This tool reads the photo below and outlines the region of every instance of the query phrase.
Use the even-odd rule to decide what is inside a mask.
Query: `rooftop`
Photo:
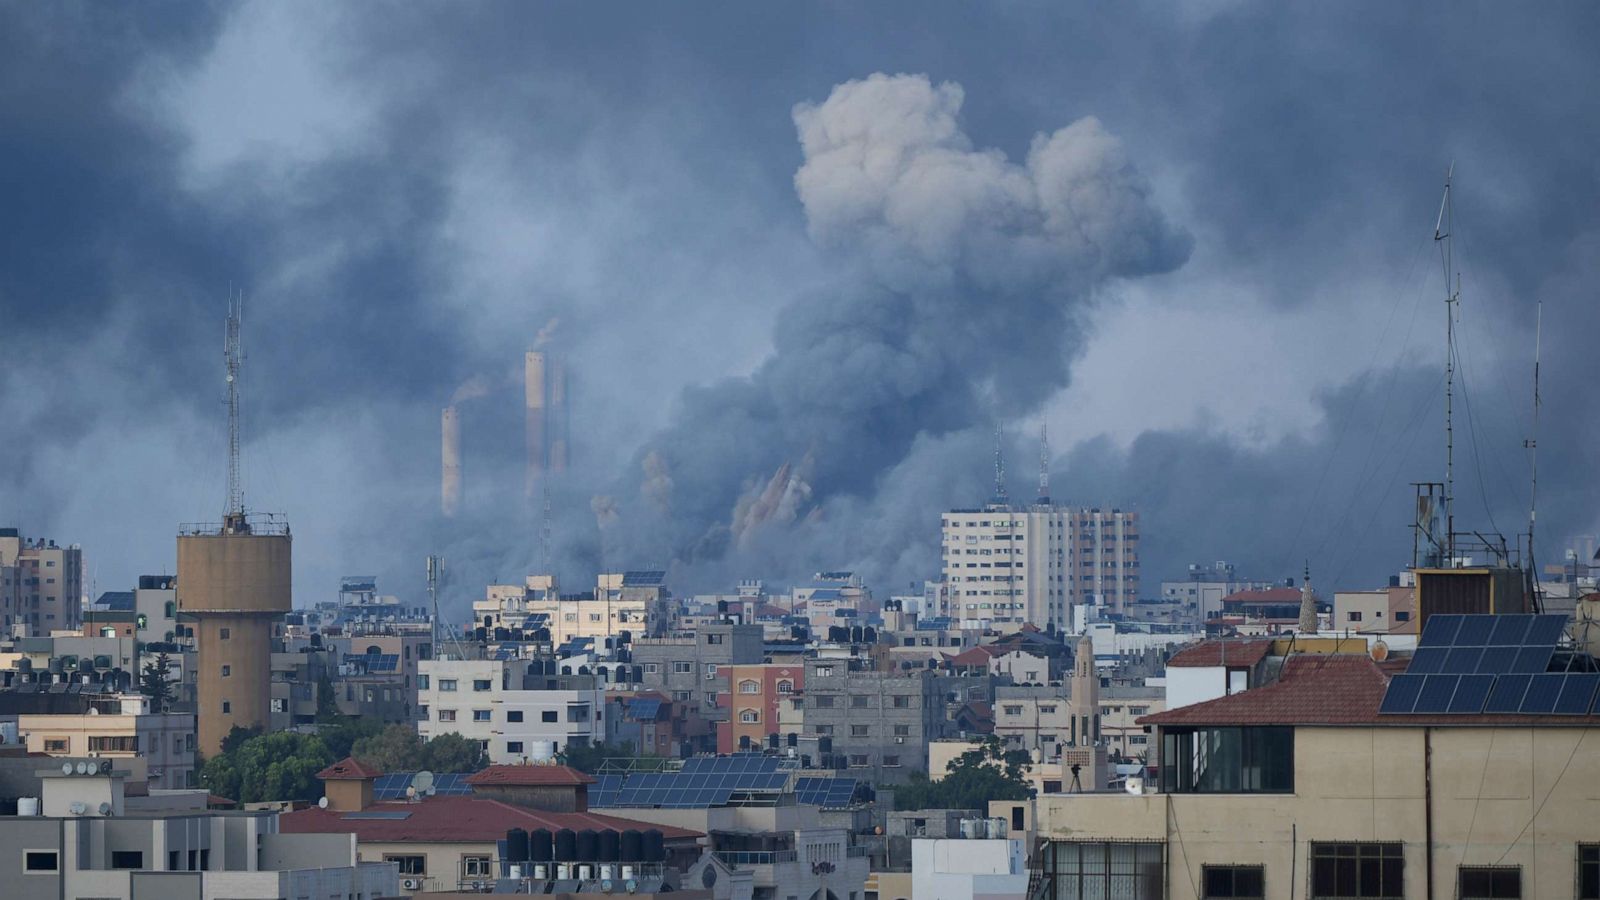
[[[357,780],[376,779],[384,774],[382,771],[362,763],[352,757],[346,757],[317,773],[316,777],[321,780]]]
[[[573,768],[559,765],[492,765],[466,778],[466,783],[470,785],[547,786],[576,786],[596,783],[594,778]]]
[[[1189,646],[1173,655],[1167,662],[1167,667],[1218,667],[1222,666],[1253,667],[1269,654],[1273,641],[1269,639],[1259,640],[1210,640]]]
[[[360,842],[385,843],[410,842],[459,843],[492,843],[502,839],[511,828],[559,830],[563,829],[609,831],[659,829],[668,840],[700,837],[695,831],[592,813],[558,813],[521,807],[489,798],[466,796],[433,796],[417,802],[382,802],[353,813],[313,807],[283,814],[279,826],[281,833],[356,833]]]

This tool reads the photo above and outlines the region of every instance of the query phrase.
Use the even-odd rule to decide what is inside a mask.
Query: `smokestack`
[[[549,440],[549,467],[551,472],[562,472],[566,470],[569,460],[567,385],[567,368],[560,359],[552,359],[549,363],[549,405],[547,413],[547,425]]]
[[[460,442],[460,421],[457,407],[453,405],[443,408],[441,419],[442,444],[441,453],[441,513],[447,517],[455,517],[459,511],[462,491]]]
[[[531,500],[537,496],[538,482],[544,471],[546,460],[546,360],[544,352],[528,351],[525,358],[526,444],[527,458],[525,484],[525,494]]]

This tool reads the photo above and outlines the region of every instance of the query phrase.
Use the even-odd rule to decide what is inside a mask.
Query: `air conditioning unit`
[[[420,890],[423,884],[422,879],[414,878],[407,878],[402,880],[401,884],[404,890]]]

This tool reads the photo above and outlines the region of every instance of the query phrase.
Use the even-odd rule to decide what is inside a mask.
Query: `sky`
[[[1599,272],[1600,10],[1591,4],[1365,3],[1300,5],[1219,0],[1196,3],[437,4],[173,3],[147,7],[0,2],[0,523],[83,547],[95,590],[127,589],[138,574],[171,571],[178,523],[219,520],[226,499],[221,331],[230,292],[244,296],[243,472],[249,508],[286,514],[294,533],[296,604],[332,599],[341,574],[377,574],[382,590],[420,601],[427,553],[446,559],[446,602],[461,610],[485,585],[551,567],[575,591],[603,569],[665,568],[679,592],[729,589],[742,577],[788,585],[821,570],[853,569],[886,593],[938,575],[938,511],[983,503],[993,491],[997,429],[1012,497],[1033,497],[1047,428],[1050,490],[1056,501],[1140,512],[1146,592],[1193,564],[1229,559],[1252,577],[1374,588],[1411,561],[1411,483],[1444,479],[1445,275],[1434,231],[1447,170],[1454,166],[1453,247],[1460,279],[1455,407],[1455,513],[1463,528],[1515,537],[1528,529],[1535,321],[1542,303],[1537,562],[1558,563],[1569,539],[1600,531],[1591,491]],[[573,468],[549,484],[550,520],[523,496],[521,358],[541,336],[571,370]],[[439,513],[439,410],[463,389],[464,510],[449,520]]]

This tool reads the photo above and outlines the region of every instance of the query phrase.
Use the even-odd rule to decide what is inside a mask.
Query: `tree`
[[[167,679],[170,663],[169,655],[163,651],[153,660],[146,663],[142,670],[140,678],[140,692],[150,698],[152,711],[164,713],[172,698],[171,684]]]
[[[938,781],[931,781],[925,773],[915,772],[908,783],[895,790],[895,804],[898,809],[987,809],[990,800],[1020,800],[1029,798],[1033,793],[1022,772],[1029,761],[1027,751],[1005,750],[999,738],[990,736],[978,747],[963,754],[952,763],[946,776]]]
[[[391,725],[380,732],[357,740],[348,755],[387,772],[430,770],[436,773],[469,773],[478,771],[486,765],[487,760],[480,744],[457,733],[443,734],[425,742],[409,727],[404,725]]]
[[[226,755],[234,753],[246,742],[262,734],[262,729],[258,727],[252,727],[248,728],[235,725],[223,739],[220,749],[221,754]]]
[[[631,742],[623,742],[619,744],[595,743],[574,744],[570,742],[557,753],[556,758],[560,763],[590,774],[596,773],[607,758],[629,758],[637,756],[634,746]]]
[[[487,760],[481,745],[475,740],[466,739],[458,733],[449,733],[437,736],[424,745],[424,758],[428,769],[437,773],[468,773],[475,772],[485,767]]]
[[[206,762],[200,776],[201,783],[209,791],[243,803],[270,801],[309,801],[317,799],[323,790],[315,774],[334,760],[320,737],[292,732],[276,732],[252,737]]]
[[[320,725],[317,732],[336,760],[355,755],[363,760],[367,758],[354,752],[355,745],[364,739],[383,733],[385,728],[381,721],[372,717],[342,717],[335,721],[325,722]]]
[[[317,680],[316,689],[316,696],[317,706],[316,717],[319,722],[335,720],[341,715],[337,702],[334,685],[328,673],[324,670]]]

